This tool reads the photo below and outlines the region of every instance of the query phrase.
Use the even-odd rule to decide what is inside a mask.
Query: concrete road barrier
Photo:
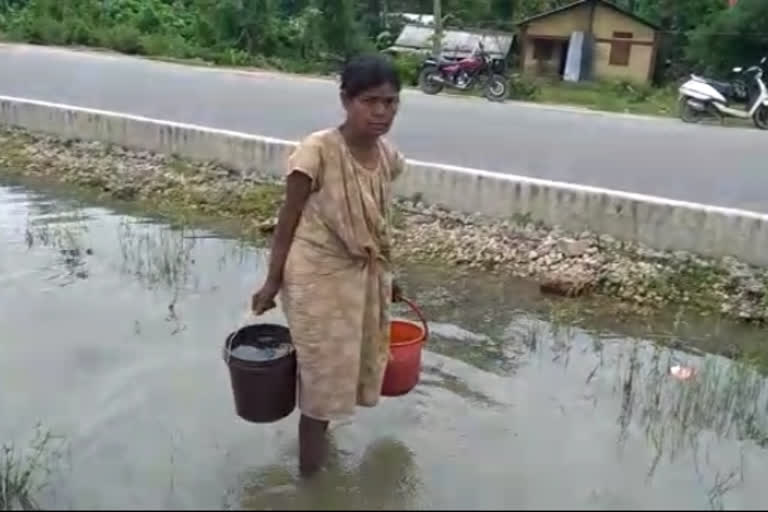
[[[478,213],[499,219],[528,214],[532,219],[574,231],[588,230],[625,240],[639,242],[659,250],[684,250],[712,257],[733,256],[755,265],[768,266],[768,215],[741,210],[710,206],[643,195],[440,164],[409,160],[409,168],[396,185],[396,194],[405,197],[419,196],[424,202],[466,213]],[[19,98],[0,96],[0,125],[19,127],[71,139],[95,140],[136,149],[176,155],[194,160],[215,161],[249,176],[280,176],[284,173],[286,160],[296,143],[292,141],[124,114]]]

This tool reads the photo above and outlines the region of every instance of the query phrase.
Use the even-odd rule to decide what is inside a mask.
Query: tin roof
[[[540,19],[578,7],[587,4],[593,0],[578,0],[568,4],[530,17],[518,22],[518,25],[524,25],[536,20]],[[660,30],[660,26],[650,21],[635,14],[634,13],[607,0],[594,0],[599,3],[620,13],[633,19],[638,22],[646,25],[656,30]]]
[[[506,58],[510,50],[515,35],[503,32],[484,32],[445,30],[442,44],[443,52],[448,56],[462,57],[469,54],[478,47],[478,41],[481,41],[489,55],[496,58]],[[431,41],[434,31],[431,27],[426,27],[412,24],[408,24],[403,29],[391,49],[397,51],[431,51],[432,47]]]

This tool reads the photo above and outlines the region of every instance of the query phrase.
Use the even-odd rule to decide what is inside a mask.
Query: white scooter
[[[763,57],[759,65],[750,67],[745,70],[741,68],[734,68],[734,72],[743,76],[745,81],[721,82],[694,75],[679,88],[680,102],[680,118],[686,122],[698,122],[707,117],[715,117],[723,121],[728,117],[747,119],[751,118],[757,127],[764,130],[768,130],[768,90],[763,79],[764,68],[768,58]],[[743,107],[732,107],[734,103],[742,103]]]

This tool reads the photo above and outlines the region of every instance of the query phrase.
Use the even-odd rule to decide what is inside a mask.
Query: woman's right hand
[[[253,313],[257,316],[262,314],[276,307],[275,297],[277,296],[280,288],[280,284],[269,279],[257,292],[253,294],[251,306]]]

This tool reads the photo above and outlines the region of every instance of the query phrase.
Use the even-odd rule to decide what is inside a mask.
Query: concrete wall
[[[630,17],[614,9],[598,3],[595,13],[593,32],[596,38],[611,38],[614,31],[632,32],[635,40],[653,43],[655,32],[653,28]]]
[[[647,196],[472,169],[409,160],[409,168],[396,185],[396,194],[406,197],[420,196],[425,202],[467,213],[478,213],[498,218],[507,218],[517,214],[530,214],[533,219],[575,231],[587,229],[666,250],[687,250],[714,257],[732,255],[753,264],[768,266],[768,215],[670,200]],[[114,113],[0,96],[0,125],[10,125],[69,138],[104,141],[133,148],[173,154],[193,159],[214,160],[246,174],[278,176],[283,173],[285,162],[294,142]]]
[[[526,26],[527,35],[532,36],[541,35],[539,36],[562,37],[569,38],[574,31],[586,31],[589,23],[589,11],[588,6],[585,5],[576,7],[529,22]]]
[[[136,149],[183,156],[191,159],[216,161],[246,174],[282,176],[284,164],[296,142],[178,123],[157,120],[125,114],[72,107],[39,101],[11,98],[0,96],[0,124],[15,126],[73,139],[96,140]]]
[[[651,78],[651,68],[653,60],[653,46],[646,45],[632,44],[630,52],[630,60],[627,66],[612,65],[610,62],[611,42],[599,41],[595,45],[594,76],[601,79],[628,80],[638,84],[644,84],[649,82]]]
[[[596,40],[594,58],[594,77],[601,79],[624,79],[639,83],[645,83],[650,80],[654,59],[655,31],[650,27],[612,8],[599,3],[595,10],[593,33]],[[559,38],[569,38],[574,31],[586,31],[589,23],[589,9],[587,5],[582,5],[532,21],[525,25],[523,51],[523,65],[524,71],[541,75],[551,75],[559,72],[561,42],[556,44],[558,49],[551,60],[542,62],[534,59],[534,47],[536,37]],[[626,66],[610,65],[610,54],[614,32],[631,32],[633,36],[629,64]]]
[[[650,80],[654,57],[655,31],[650,27],[631,18],[609,7],[598,5],[595,14],[593,29],[596,40],[594,67],[595,77],[609,79],[625,79],[644,84]],[[613,40],[613,32],[629,32],[633,34],[629,64],[628,66],[618,66],[610,64],[611,41]]]
[[[545,60],[535,58],[535,53],[536,37],[529,37],[524,47],[525,56],[524,61],[524,71],[534,73],[540,76],[559,76],[560,72],[560,65],[567,41],[552,40],[553,48],[551,59]]]

